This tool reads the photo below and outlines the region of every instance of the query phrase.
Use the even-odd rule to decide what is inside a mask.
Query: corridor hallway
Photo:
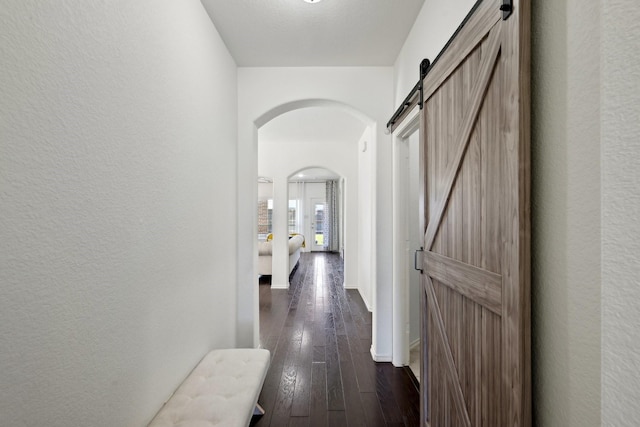
[[[269,275],[260,279],[260,345],[272,352],[272,363],[258,402],[267,412],[261,419],[252,424],[259,427],[314,426],[419,426],[419,393],[415,379],[408,368],[396,368],[390,363],[375,363],[371,357],[371,316],[357,290],[343,290],[343,261],[336,253],[302,253],[297,269],[291,274],[289,290],[270,289]]]

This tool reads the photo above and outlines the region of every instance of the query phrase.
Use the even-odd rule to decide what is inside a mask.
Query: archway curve
[[[369,284],[367,296],[367,306],[373,308],[373,303],[375,292],[375,257],[376,248],[375,239],[376,231],[373,227],[375,220],[375,210],[367,207],[367,220],[354,223],[349,229],[349,236],[345,236],[345,245],[347,241],[353,242],[344,253],[345,259],[345,287],[361,289],[360,284],[363,281]],[[364,125],[367,129],[370,152],[375,153],[378,139],[377,130],[377,121],[370,116],[351,104],[340,100],[323,98],[307,98],[284,102],[268,108],[253,120],[253,147],[257,148],[259,144],[259,130],[273,120],[290,112],[308,108],[317,108],[332,109],[343,112]],[[372,207],[376,204],[375,183],[374,178],[369,180],[366,187],[359,186],[359,177],[349,177],[349,171],[329,167],[322,162],[316,166],[332,170],[345,181],[345,198],[352,201],[345,201],[345,208],[350,212],[357,212],[359,208],[351,203],[360,195],[368,193],[368,202]],[[280,274],[271,282],[278,286],[285,284],[284,275]],[[297,169],[303,169],[302,165],[298,164],[290,170],[281,172],[289,178]],[[370,163],[368,170],[375,170],[375,155],[368,157],[366,161]],[[360,253],[359,246],[367,246],[367,252],[364,257]],[[367,235],[366,241],[360,242],[362,233]],[[363,227],[367,229],[366,233],[357,231]],[[353,223],[353,220],[345,219],[345,224]]]
[[[304,99],[300,100],[292,101],[276,106],[259,116],[254,122],[255,125],[258,129],[277,117],[288,112],[300,109],[313,107],[334,108],[347,112],[364,123],[369,126],[373,126],[376,122],[366,114],[350,105],[343,102],[327,99]]]
[[[343,174],[324,165],[320,164],[315,164],[306,166],[302,167],[299,167],[293,170],[287,177],[288,180],[290,180],[298,174],[306,170],[313,169],[323,169],[339,177],[343,178],[344,176]]]
[[[364,258],[360,254],[359,247],[363,245],[361,235],[373,236],[374,232],[370,226],[373,222],[373,210],[368,206],[364,210],[367,221],[361,221],[357,214],[361,209],[359,200],[363,194],[367,194],[367,201],[371,203],[374,199],[373,179],[363,180],[359,175],[360,161],[364,160],[367,172],[374,168],[372,150],[365,155],[359,154],[354,157],[354,162],[347,163],[343,161],[327,158],[326,149],[316,156],[299,155],[287,160],[287,164],[278,164],[274,181],[274,190],[280,200],[276,203],[274,196],[274,206],[279,206],[279,212],[283,212],[283,207],[289,198],[289,187],[282,185],[284,181],[296,181],[296,174],[308,168],[320,168],[331,171],[340,182],[342,202],[341,207],[342,223],[340,252],[344,260],[345,281],[342,286],[360,289],[361,277],[372,277],[373,264],[370,253],[374,245],[369,242],[370,238],[365,239],[367,254]],[[376,147],[377,131],[376,122],[370,116],[346,102],[333,99],[322,99],[314,98],[290,101],[267,108],[252,123],[255,130],[253,134],[254,148],[262,145],[263,130],[283,117],[305,109],[333,111],[347,123],[352,123],[362,129],[358,135],[351,133],[347,134],[350,141],[354,142],[354,153],[363,152],[358,148],[362,143],[361,139],[365,137],[370,147]],[[288,288],[287,272],[282,268],[283,255],[275,252],[282,252],[283,242],[274,240],[274,246],[272,288]],[[285,233],[282,223],[282,214],[278,214],[275,225],[279,234]],[[261,169],[259,159],[258,166],[259,173],[266,173],[275,164],[267,160],[268,167]],[[274,133],[268,141],[278,141]],[[332,126],[333,121],[326,121],[324,126]],[[315,114],[310,114],[309,120],[314,120]],[[273,160],[284,158],[278,154]],[[325,115],[318,115],[316,119],[321,119]],[[310,217],[305,207],[305,216]],[[309,235],[309,231],[305,228],[304,233]],[[359,185],[364,181],[366,186]]]

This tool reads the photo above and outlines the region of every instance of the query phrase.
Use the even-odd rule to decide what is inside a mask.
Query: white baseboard
[[[369,312],[372,312],[372,308],[367,299],[366,300],[360,291],[359,293],[366,307]],[[357,290],[359,291],[359,287],[356,285],[351,285],[344,283],[343,284],[344,289]]]
[[[371,355],[374,361],[379,362],[391,362],[392,360],[392,355],[390,354],[376,354],[372,346],[370,350]]]
[[[359,290],[358,288],[359,295],[361,296],[361,297],[366,307],[369,312],[373,312],[371,304],[369,302]]]
[[[271,287],[273,289],[289,289],[289,283],[288,283],[284,285],[274,284],[272,284]]]

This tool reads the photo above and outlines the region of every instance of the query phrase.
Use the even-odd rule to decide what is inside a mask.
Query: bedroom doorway
[[[340,243],[342,239],[343,210],[344,180],[341,176],[328,169],[320,167],[310,167],[299,171],[289,177],[289,199],[297,201],[299,208],[298,232],[305,236],[305,252],[340,252]]]

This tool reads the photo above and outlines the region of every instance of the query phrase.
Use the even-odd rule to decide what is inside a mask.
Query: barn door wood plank
[[[425,289],[427,296],[427,301],[434,324],[434,328],[437,333],[438,340],[443,352],[444,361],[446,365],[446,371],[449,381],[450,390],[460,418],[465,427],[471,427],[471,423],[468,412],[465,400],[461,387],[458,372],[454,360],[442,317],[442,313],[439,306],[433,283],[430,277],[426,276],[426,284]],[[448,413],[448,411],[443,412]]]
[[[488,51],[482,61],[478,79],[472,92],[471,102],[466,112],[462,123],[458,130],[454,143],[456,148],[453,160],[444,174],[443,183],[443,192],[432,212],[425,237],[425,250],[431,250],[436,235],[440,226],[454,184],[468,145],[470,136],[482,104],[500,49],[500,42],[499,31],[492,31],[489,37],[488,44]]]
[[[502,317],[503,342],[502,351],[502,370],[505,374],[503,381],[509,394],[502,409],[502,425],[525,426],[531,425],[531,307],[530,302],[531,282],[531,266],[530,247],[531,241],[530,218],[530,182],[531,178],[530,143],[530,84],[530,72],[531,2],[522,0],[516,2],[513,16],[505,22],[505,33],[502,38],[506,53],[511,60],[505,63],[503,75],[504,99],[505,103],[502,134],[506,147],[501,166],[511,178],[504,186],[505,204],[504,209],[507,214],[501,218],[504,235],[504,249],[501,254],[504,267],[504,311],[510,315]]]
[[[501,315],[502,309],[502,277],[497,274],[441,255],[433,252],[425,252],[426,262],[426,273],[431,277],[435,279],[459,293],[490,310],[498,315]]]

